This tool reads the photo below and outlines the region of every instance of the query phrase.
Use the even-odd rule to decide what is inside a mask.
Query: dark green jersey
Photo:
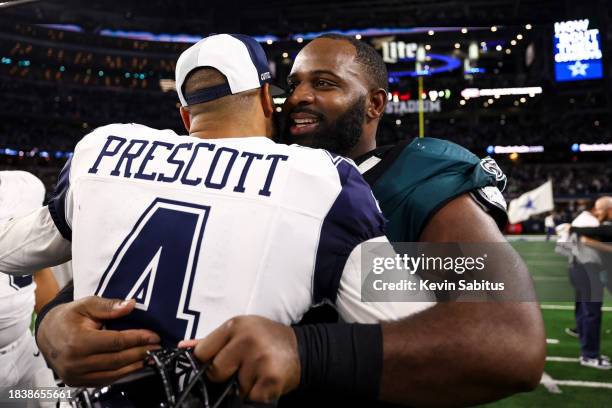
[[[506,211],[505,202],[500,192],[505,187],[506,177],[492,158],[481,159],[461,146],[448,141],[432,138],[420,138],[391,147],[379,148],[358,159],[357,162],[366,179],[370,184],[384,214],[389,222],[387,226],[387,236],[391,242],[411,242],[418,241],[419,237],[430,218],[447,202],[465,193],[470,193],[483,209],[490,213],[500,226],[506,224]]]

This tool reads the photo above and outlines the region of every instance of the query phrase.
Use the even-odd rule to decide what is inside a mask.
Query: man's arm
[[[498,302],[442,303],[396,322],[382,323],[382,352],[378,351],[375,326],[359,324],[313,325],[293,329],[257,316],[243,316],[231,319],[204,339],[185,342],[180,346],[195,346],[195,355],[203,361],[212,361],[208,376],[218,381],[227,380],[237,371],[243,393],[255,400],[268,401],[309,382],[329,393],[336,387],[352,396],[370,396],[365,380],[376,383],[380,377],[379,400],[415,406],[469,406],[499,399],[517,392],[530,390],[536,387],[543,371],[545,356],[545,336],[539,306],[535,301],[529,303]],[[423,232],[421,239],[428,242],[505,243],[492,219],[481,210],[469,196],[465,195],[450,202],[435,214]],[[506,275],[527,293],[521,293],[526,298],[535,299],[531,280],[525,265],[510,247],[499,261]],[[372,360],[382,356],[382,375],[377,378],[377,363]],[[371,367],[358,375],[351,370],[356,367]],[[347,380],[337,373],[343,370]],[[365,384],[358,389],[354,384]],[[319,357],[310,358],[313,353]]]
[[[467,302],[438,304],[416,315],[394,323],[383,323],[383,367],[380,396],[383,400],[422,406],[457,406],[478,404],[498,399],[517,392],[531,390],[538,385],[543,370],[545,358],[545,334],[538,302]],[[419,238],[424,242],[492,243],[505,241],[495,224],[468,196],[464,195],[450,202],[434,215]],[[533,289],[528,271],[518,254],[511,250],[502,261],[505,274],[522,286]],[[534,299],[533,294],[523,294]]]
[[[598,239],[602,241],[612,241],[612,225],[601,225],[597,227],[576,227],[572,226],[569,231],[584,236],[588,236],[592,238]]]
[[[0,229],[0,272],[16,275],[29,275],[41,269],[63,263],[71,259],[71,243],[61,235],[56,226],[47,207],[42,207],[27,215],[13,219]]]
[[[59,286],[50,268],[45,268],[33,274],[34,283],[36,283],[35,298],[35,312],[38,314],[43,307],[56,296],[59,291]]]
[[[580,236],[581,242],[582,242],[586,245],[596,250],[606,252],[612,252],[612,244],[608,243],[604,243],[595,239],[586,236],[582,236],[581,238]]]

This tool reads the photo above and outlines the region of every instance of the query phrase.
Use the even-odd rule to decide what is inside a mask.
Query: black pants
[[[579,334],[581,355],[588,358],[597,358],[600,353],[600,333],[601,329],[603,286],[599,276],[599,270],[589,265],[584,265],[577,262],[572,262],[569,267],[570,278],[576,290],[575,314],[577,330]]]

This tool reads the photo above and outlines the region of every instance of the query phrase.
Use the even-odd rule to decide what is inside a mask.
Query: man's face
[[[600,223],[605,221],[609,221],[612,220],[612,207],[609,207],[604,201],[598,200],[595,204],[594,209],[594,213],[595,217],[599,220]]]
[[[317,148],[324,148],[338,154],[346,155],[357,144],[362,133],[365,119],[366,99],[368,92],[364,75],[358,62],[354,61],[356,50],[349,42],[335,39],[317,39],[306,46],[297,56],[287,81],[289,94],[284,106],[285,124],[283,131],[284,141]]]

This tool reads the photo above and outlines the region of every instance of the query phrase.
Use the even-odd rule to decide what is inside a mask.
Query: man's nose
[[[295,106],[299,105],[312,104],[314,101],[314,94],[312,88],[306,84],[301,84],[294,87],[293,91],[288,98],[288,102]]]

